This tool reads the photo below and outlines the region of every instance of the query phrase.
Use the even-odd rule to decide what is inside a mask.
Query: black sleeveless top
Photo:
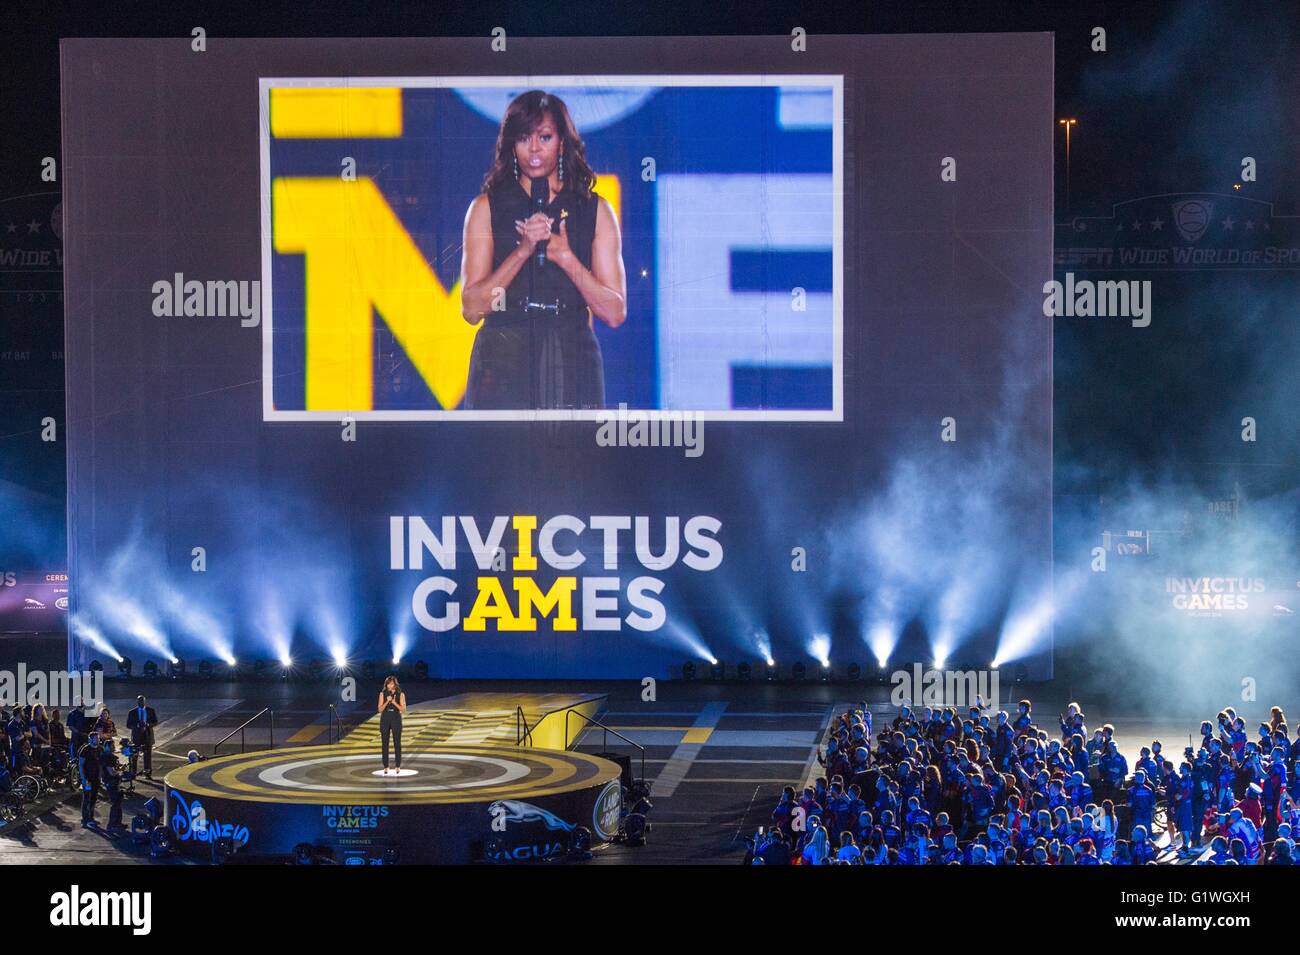
[[[603,357],[591,326],[592,316],[579,290],[558,265],[548,260],[539,269],[533,255],[506,288],[504,311],[488,311],[475,337],[463,407],[470,410],[599,409],[604,407]],[[544,209],[553,220],[552,233],[558,233],[561,221],[565,222],[568,242],[578,261],[591,270],[598,198],[594,195],[578,196],[562,188]],[[493,242],[493,271],[520,243],[514,223],[532,216],[531,198],[513,178],[488,190]]]
[[[577,288],[558,266],[548,260],[539,271],[532,257],[506,289],[506,315],[520,311],[528,301],[553,305],[558,302],[561,311],[580,312],[585,320],[588,316],[587,306]],[[566,186],[556,193],[544,210],[553,219],[552,232],[558,234],[561,221],[565,222],[569,245],[584,267],[591,269],[598,199],[595,195],[579,197]],[[497,269],[520,242],[514,222],[526,220],[533,214],[532,200],[516,180],[511,179],[490,189],[488,193],[493,237],[493,270]],[[487,320],[492,320],[504,314],[488,312]]]
[[[398,700],[398,694],[393,693],[385,689],[383,693],[385,704],[385,711],[390,712],[401,713],[397,706]]]

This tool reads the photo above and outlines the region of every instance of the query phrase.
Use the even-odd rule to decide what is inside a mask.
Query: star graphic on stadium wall
[[[17,226],[13,223],[9,223],[7,226],[7,230],[10,234],[16,232]]]
[[[1230,217],[1226,217],[1221,223],[1223,228],[1227,231],[1232,231],[1234,226],[1234,220]]]
[[[1164,224],[1164,220],[1158,217],[1151,221],[1150,224],[1153,231],[1157,231],[1162,230]]]
[[[40,224],[34,220],[27,224],[29,234],[39,232]]]

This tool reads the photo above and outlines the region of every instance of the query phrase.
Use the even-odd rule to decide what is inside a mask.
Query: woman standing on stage
[[[596,178],[585,158],[585,147],[562,100],[537,89],[518,96],[509,106],[500,127],[492,165],[478,197],[470,205],[464,225],[462,272],[462,314],[471,325],[483,322],[473,345],[463,408],[472,409],[604,408],[603,358],[591,325],[593,315],[614,329],[626,318],[626,282],[619,227],[609,202],[592,191]],[[539,262],[539,243],[545,243],[544,261]]]
[[[378,699],[378,711],[381,715],[380,720],[382,748],[383,774],[388,774],[390,735],[395,743],[395,758],[396,770],[400,771],[402,755],[401,748],[402,717],[406,710],[406,698],[395,675],[390,675],[385,680]]]

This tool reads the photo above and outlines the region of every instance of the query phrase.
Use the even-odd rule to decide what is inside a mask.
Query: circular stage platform
[[[402,774],[375,775],[382,767],[378,754],[346,744],[302,747],[221,757],[185,766],[166,774],[166,823],[180,852],[209,854],[219,838],[238,854],[260,857],[289,856],[302,844],[328,849],[337,863],[461,863],[479,860],[501,862],[537,860],[564,856],[585,837],[590,843],[606,842],[616,835],[621,807],[620,767],[614,762],[576,752],[499,746],[440,746],[428,751],[403,754]]]

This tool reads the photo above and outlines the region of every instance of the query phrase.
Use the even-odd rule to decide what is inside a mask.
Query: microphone
[[[531,205],[533,212],[544,212],[549,198],[549,184],[546,176],[531,177]],[[535,245],[535,262],[538,269],[542,268],[546,262],[546,252],[548,241],[544,240]]]

